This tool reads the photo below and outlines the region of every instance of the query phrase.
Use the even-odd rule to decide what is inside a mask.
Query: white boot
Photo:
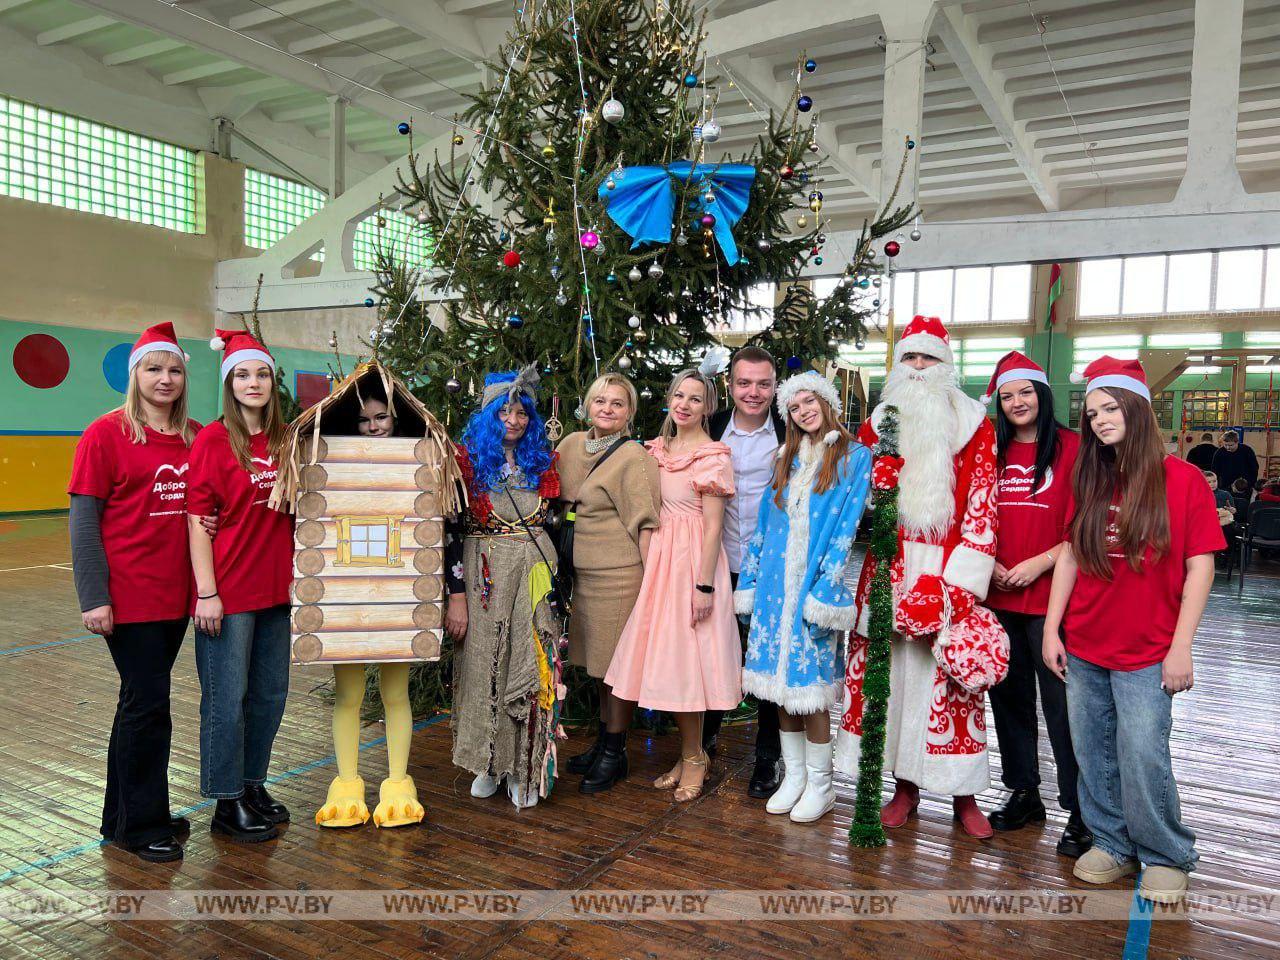
[[[803,731],[794,732],[780,731],[781,750],[784,763],[784,777],[778,788],[767,801],[766,811],[771,814],[787,814],[801,797],[806,787],[805,754],[806,736]]]
[[[803,794],[790,811],[790,819],[797,823],[807,823],[815,821],[827,814],[834,807],[835,795],[833,784],[833,743],[814,743],[806,741],[806,759],[807,781]]]
[[[487,798],[493,796],[499,788],[501,780],[498,777],[487,774],[480,774],[475,777],[471,786],[470,791],[471,795],[476,798]]]
[[[537,788],[530,783],[522,792],[516,783],[511,777],[506,778],[509,798],[518,810],[530,808],[538,804],[539,796]]]

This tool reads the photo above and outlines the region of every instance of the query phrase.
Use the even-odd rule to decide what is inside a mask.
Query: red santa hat
[[[1134,392],[1150,402],[1151,396],[1144,369],[1137,359],[1123,360],[1103,355],[1088,365],[1081,374],[1073,372],[1070,377],[1073,383],[1087,382],[1085,390],[1086,394],[1096,389],[1118,388]]]
[[[174,354],[186,362],[191,359],[178,343],[175,331],[171,322],[164,322],[145,329],[132,349],[128,362],[128,370],[131,371],[149,353],[160,351]]]
[[[223,381],[232,369],[239,363],[252,360],[258,360],[268,365],[274,373],[276,366],[275,360],[265,347],[246,331],[228,331],[217,329],[214,336],[210,341],[210,349],[223,351],[220,375]]]
[[[985,393],[980,399],[983,404],[989,403],[1003,385],[1015,380],[1026,380],[1048,384],[1048,379],[1043,369],[1037,364],[1018,351],[1010,351],[997,364]]]
[[[949,365],[954,365],[954,357],[949,341],[949,335],[940,318],[917,315],[905,327],[894,351],[894,363],[900,363],[906,353],[918,353],[933,357]]]

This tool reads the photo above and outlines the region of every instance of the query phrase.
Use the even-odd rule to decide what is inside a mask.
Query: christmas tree
[[[459,118],[450,157],[425,160],[413,151],[411,122],[409,172],[400,182],[398,200],[430,236],[433,261],[429,268],[385,247],[379,252],[375,296],[380,317],[367,346],[440,415],[463,416],[474,402],[465,388],[489,371],[537,363],[543,371],[544,396],[557,395],[571,412],[597,373],[619,369],[634,378],[644,397],[662,395],[673,372],[701,359],[714,342],[709,326],[733,314],[759,315],[747,297],[755,285],[774,282],[784,292],[757,341],[794,369],[832,358],[840,344],[862,340],[877,305],[875,242],[915,216],[911,205],[895,206],[896,189],[863,233],[834,293],[820,303],[797,279],[811,260],[820,264],[826,242],[812,100],[802,90],[804,77],[819,65],[800,56],[791,108],[761,119],[760,135],[745,156],[721,156],[715,106],[734,81],[703,58],[704,24],[687,0],[527,0],[490,70],[495,82],[479,90]],[[656,426],[660,404],[641,410],[642,430]],[[470,157],[456,153],[471,140]]]

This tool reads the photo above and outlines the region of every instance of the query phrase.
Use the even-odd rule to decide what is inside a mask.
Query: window
[[[724,324],[718,328],[726,331],[739,332],[755,332],[766,328],[772,324],[772,313],[776,299],[776,285],[771,283],[756,284],[748,290],[747,297],[748,304],[752,307],[759,308],[762,312],[743,310],[730,310],[724,316]],[[830,278],[821,278],[814,281],[813,291],[816,297],[822,299],[829,295],[837,280]]]
[[[313,187],[252,169],[246,169],[244,185],[245,215],[245,243],[264,250],[277,242],[305,220],[323,208],[326,201],[325,194]],[[379,240],[390,255],[415,267],[425,264],[429,257],[429,246],[424,232],[411,218],[397,211],[386,210],[369,216],[358,224],[353,243],[353,261],[356,270],[373,270],[376,265],[376,251]],[[326,251],[320,251],[312,258],[323,262]]]
[[[1275,347],[1275,356],[1280,357],[1280,331],[1250,331],[1245,333],[1244,346],[1248,349]],[[1249,364],[1246,369],[1246,373],[1259,373],[1263,374],[1280,373],[1280,366],[1274,366],[1268,363]],[[1280,263],[1280,255],[1275,259]]]
[[[896,315],[903,322],[915,315],[939,316],[949,325],[1004,323],[1025,323],[1030,319],[1032,267],[1028,265],[998,266],[899,272],[892,277],[891,296]]]
[[[1109,355],[1121,359],[1136,359],[1143,340],[1142,335],[1108,335],[1104,336],[1080,337],[1073,340],[1073,371],[1081,373],[1088,364],[1105,355]]]
[[[1280,427],[1280,391],[1260,390],[1247,390],[1242,393],[1243,425],[1247,427]]]
[[[1119,258],[1085,261],[1081,264],[1080,309],[1081,317],[1102,317],[1270,309],[1280,309],[1280,248],[1255,249]]]
[[[998,362],[1004,355],[1013,350],[1026,351],[1026,338],[982,338],[976,339],[953,340],[952,345],[956,360],[959,375],[962,380],[990,378]]]
[[[1154,395],[1152,399],[1152,406],[1161,429],[1172,430],[1174,423],[1174,395],[1166,390]],[[1072,390],[1069,396],[1068,425],[1073,429],[1079,429],[1083,412],[1084,390]]]
[[[882,339],[876,341],[869,340],[861,351],[851,344],[840,345],[838,353],[838,362],[844,367],[859,367],[865,370],[870,378],[883,378],[886,374],[886,342]]]
[[[1184,391],[1182,395],[1183,401],[1182,413],[1185,420],[1185,430],[1218,430],[1227,426],[1230,395],[1229,391],[1207,391]]]
[[[380,516],[337,517],[338,535],[336,566],[401,566],[400,549],[400,517]]]
[[[198,233],[203,229],[199,200],[197,153],[177,146],[0,96],[0,195],[87,212],[188,233]]]

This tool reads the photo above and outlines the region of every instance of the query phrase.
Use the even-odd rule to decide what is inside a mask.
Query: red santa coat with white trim
[[[956,796],[973,795],[989,787],[984,694],[972,694],[951,680],[936,661],[928,641],[896,635],[891,644],[891,690],[886,727],[884,768],[930,792]],[[963,445],[953,459],[955,475],[954,508],[949,528],[942,537],[922,537],[899,530],[899,547],[890,567],[895,609],[921,576],[931,574],[974,595],[975,600],[984,600],[995,564],[997,459],[994,429],[979,404],[966,398],[959,405]],[[849,638],[846,666],[844,710],[836,748],[836,767],[856,778],[861,745],[863,699],[862,685],[866,662],[870,587],[876,559],[868,553],[857,588],[857,630]],[[876,444],[879,409],[859,429],[858,440],[869,446]],[[910,430],[909,420],[899,429]]]

